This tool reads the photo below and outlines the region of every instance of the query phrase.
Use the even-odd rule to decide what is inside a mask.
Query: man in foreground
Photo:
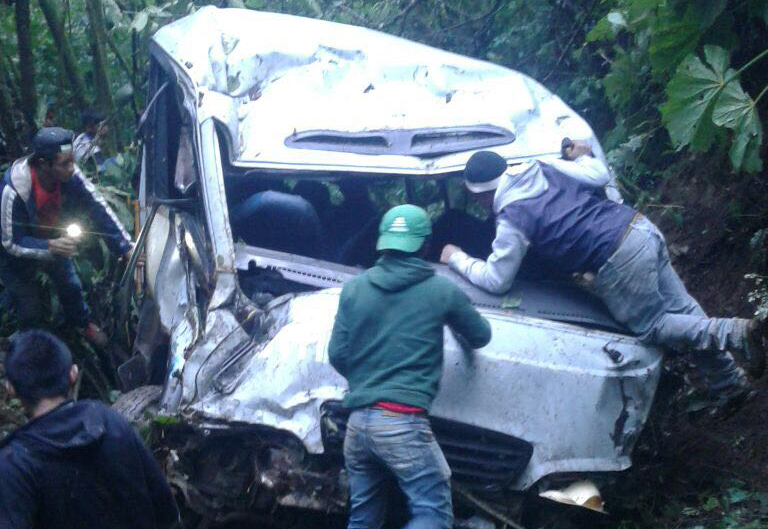
[[[443,363],[443,326],[447,325],[473,349],[485,346],[491,339],[491,326],[474,308],[465,294],[449,280],[438,276],[422,257],[426,254],[431,224],[424,209],[411,205],[402,205],[387,211],[380,224],[377,250],[384,253],[376,265],[344,285],[329,346],[330,363],[348,380],[349,390],[343,405],[353,409],[347,424],[344,453],[350,484],[350,511],[349,529],[379,529],[384,522],[386,511],[385,484],[389,476],[394,477],[407,498],[411,519],[405,528],[452,528],[453,518],[449,467],[432,433],[427,414],[438,389]]]
[[[8,393],[20,399],[30,420],[0,443],[0,529],[37,529],[170,528],[178,523],[179,515],[171,492],[151,454],[129,424],[112,409],[96,401],[70,401],[67,397],[77,378],[78,371],[67,346],[46,331],[31,330],[18,334],[13,340],[5,361]]]
[[[692,360],[706,378],[710,390],[730,403],[742,402],[750,393],[750,386],[742,370],[736,366],[728,350],[744,351],[750,362],[751,374],[761,376],[766,365],[763,347],[765,323],[741,318],[709,318],[688,292],[672,266],[663,235],[648,219],[630,207],[607,200],[594,187],[569,177],[569,165],[595,167],[599,162],[587,151],[577,149],[555,165],[534,161],[508,167],[506,160],[492,151],[476,152],[468,162],[464,173],[466,186],[481,202],[492,206],[497,219],[497,230],[491,254],[486,261],[470,257],[454,245],[445,245],[440,260],[479,287],[496,294],[509,290],[525,255],[530,249],[543,262],[563,274],[593,274],[592,289],[603,301],[616,320],[624,324],[643,341],[676,351],[692,351]]]
[[[2,243],[0,247],[0,279],[14,304],[19,326],[21,330],[41,325],[42,318],[42,297],[35,277],[38,270],[48,273],[58,293],[63,311],[69,323],[82,330],[88,340],[100,346],[106,345],[107,337],[90,319],[90,310],[84,300],[81,283],[72,260],[77,251],[77,233],[68,233],[62,221],[63,213],[72,212],[88,217],[113,252],[125,257],[129,255],[132,248],[130,237],[106,202],[74,164],[72,148],[72,132],[61,128],[42,128],[33,138],[33,153],[14,162],[0,183],[0,228]]]

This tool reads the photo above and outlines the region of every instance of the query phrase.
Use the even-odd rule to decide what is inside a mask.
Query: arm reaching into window
[[[496,236],[492,245],[492,254],[485,261],[471,257],[461,250],[455,252],[441,260],[446,263],[455,271],[477,286],[489,292],[500,294],[506,292],[511,286],[529,246],[529,242],[526,236],[508,221],[502,217],[497,224]]]

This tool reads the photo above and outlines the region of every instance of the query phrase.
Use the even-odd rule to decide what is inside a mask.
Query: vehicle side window
[[[163,70],[157,62],[153,60],[150,67],[149,94],[150,107],[147,121],[144,125],[144,137],[146,148],[146,163],[147,191],[149,195],[159,198],[178,198],[180,194],[174,185],[182,122],[181,116],[175,99],[176,95],[175,83]]]

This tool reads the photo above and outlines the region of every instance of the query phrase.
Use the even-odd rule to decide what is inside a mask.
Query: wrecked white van
[[[346,383],[328,363],[327,346],[342,283],[372,263],[377,221],[387,202],[409,201],[425,205],[434,219],[436,242],[460,242],[484,258],[490,250],[494,224],[473,216],[459,179],[466,160],[479,149],[492,149],[511,161],[558,156],[563,137],[590,141],[597,156],[604,157],[589,125],[557,97],[521,73],[366,29],[273,13],[207,7],[158,31],[152,42],[149,103],[143,128],[145,144],[141,178],[142,232],[138,243],[146,249],[145,294],[135,358],[120,370],[125,384],[139,388],[121,398],[120,408],[136,412],[159,394],[163,433],[171,477],[195,509],[210,516],[283,505],[334,512],[345,509],[346,489],[341,450],[347,414],[340,405]],[[459,488],[499,504],[511,504],[525,492],[563,486],[590,475],[627,469],[633,447],[649,413],[661,369],[661,352],[643,345],[617,325],[598,301],[574,285],[531,272],[502,297],[479,291],[440,265],[434,266],[464,289],[493,326],[493,342],[479,351],[466,351],[446,330],[444,375],[432,412],[435,431]]]

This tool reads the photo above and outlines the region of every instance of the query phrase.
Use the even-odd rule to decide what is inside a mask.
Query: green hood
[[[397,292],[428,279],[434,275],[434,269],[425,261],[416,257],[407,257],[384,255],[378,259],[375,266],[368,270],[367,277],[372,284],[386,291]]]
[[[428,410],[438,390],[443,362],[444,325],[448,325],[473,348],[482,347],[491,340],[491,327],[471,304],[469,298],[447,278],[437,275],[427,262],[411,255],[385,254],[374,267],[346,282],[341,292],[337,314],[328,350],[330,363],[349,381],[349,392],[343,401],[346,407],[352,408],[370,405],[379,401],[397,402]]]

